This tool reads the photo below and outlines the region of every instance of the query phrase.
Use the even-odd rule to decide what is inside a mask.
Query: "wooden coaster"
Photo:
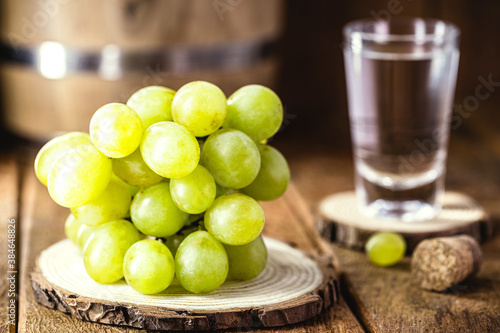
[[[400,233],[407,241],[407,252],[411,253],[418,243],[423,239],[441,236],[448,236],[460,234],[467,234],[475,238],[478,242],[482,242],[491,237],[493,230],[491,222],[487,214],[481,206],[471,198],[463,194],[455,192],[445,192],[442,211],[432,220],[421,222],[404,222],[396,220],[372,218],[366,217],[359,212],[354,191],[336,193],[323,199],[319,206],[319,217],[317,225],[320,234],[329,241],[338,243],[357,250],[362,250],[369,236],[378,231],[389,231]]]
[[[166,291],[158,295],[143,295],[130,288],[123,279],[114,284],[106,285],[95,282],[85,272],[81,252],[71,241],[65,240],[55,244],[43,251],[37,261],[37,268],[31,275],[31,283],[36,298],[39,303],[87,321],[155,330],[214,330],[239,327],[244,328],[256,328],[280,326],[304,321],[317,315],[335,303],[339,296],[338,283],[329,257],[310,258],[300,251],[276,240],[264,237],[268,252],[268,264],[260,276],[252,280],[243,282],[228,281],[217,290],[209,294],[199,295],[190,293],[183,289],[176,280]]]

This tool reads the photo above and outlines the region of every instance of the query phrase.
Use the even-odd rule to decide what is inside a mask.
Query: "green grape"
[[[133,244],[142,239],[142,237],[133,224],[125,220],[118,220],[109,222],[97,227],[85,246],[83,257],[84,264],[86,271],[91,278],[100,283],[113,283],[119,280],[123,277],[123,265],[124,257],[127,251]]]
[[[254,240],[246,245],[234,246],[223,244],[224,247],[228,256],[229,264],[229,268],[228,279],[237,280],[242,280],[244,281],[252,279],[258,276],[264,269],[266,265],[268,255],[266,247],[261,236],[259,236]]]
[[[183,86],[179,89],[174,98],[172,104],[172,114],[174,121],[184,126],[194,135],[198,137],[206,136],[212,133],[222,126],[226,116],[227,102],[224,94],[216,85],[203,81],[194,81]]]
[[[170,180],[170,190],[172,198],[178,207],[185,212],[192,214],[198,214],[207,210],[214,201],[216,193],[216,185],[212,176],[208,170],[199,164],[194,171],[185,177]]]
[[[236,189],[221,186],[217,184],[216,185],[216,198],[217,198],[223,195],[227,194],[236,193],[240,193],[240,191]]]
[[[247,186],[255,179],[259,171],[260,165],[260,155],[257,146],[247,135],[240,131],[232,129],[221,129],[209,136],[204,145],[202,152],[200,163],[209,170],[218,184],[222,186],[237,189]]]
[[[92,141],[98,150],[107,156],[114,158],[120,158],[129,155],[135,151],[140,144],[143,132],[142,121],[135,111],[126,105],[119,103],[111,103],[103,106],[95,112],[91,120],[89,130]]]
[[[156,173],[166,178],[178,178],[186,176],[194,170],[198,164],[200,156],[199,144],[194,136],[188,132],[186,128],[176,123],[166,121],[151,125],[145,132],[140,147],[143,159],[150,168]]]
[[[47,186],[47,181],[48,175],[54,163],[69,150],[82,143],[87,144],[91,142],[90,136],[86,133],[80,132],[71,132],[56,137],[49,141],[41,148],[36,157],[34,165],[35,173],[40,182],[46,186]]]
[[[183,229],[179,231],[175,234],[166,238],[164,243],[168,248],[172,254],[174,257],[176,253],[178,248],[184,239],[190,234],[196,231],[201,230],[200,227],[191,227],[193,228]]]
[[[168,182],[160,182],[160,183],[141,190],[137,193],[132,202],[130,209],[131,218],[136,228],[146,235],[156,237],[160,237],[164,238],[172,235],[179,231],[185,224],[189,217],[189,215],[178,208],[172,199],[170,192],[170,186]]]
[[[192,233],[185,238],[180,245],[175,256],[176,275],[178,280],[185,289],[194,293],[208,293],[217,289],[226,279],[228,272],[228,258],[225,250],[221,243],[206,231],[200,230]]]
[[[260,170],[255,180],[248,186],[242,189],[241,192],[250,196],[257,200],[268,201],[276,199],[284,193],[290,181],[290,171],[287,162],[281,153],[271,146],[258,144],[261,160]]]
[[[379,232],[374,234],[370,237],[365,245],[365,250],[369,258],[375,265],[383,267],[393,265],[399,262],[404,256],[406,249],[406,243],[403,237],[398,234],[390,232]]]
[[[82,251],[84,250],[88,240],[92,235],[96,229],[96,227],[86,226],[88,225],[82,224],[81,224],[76,237],[77,242],[76,243]]]
[[[205,225],[207,229],[213,236],[224,244],[233,245],[242,245],[247,244],[254,240],[261,232],[264,226],[265,219],[264,212],[262,208],[257,201],[246,195],[238,193],[224,195],[216,199],[211,207],[205,212]]]
[[[107,222],[117,220],[125,217],[129,209],[131,201],[131,197],[129,189],[124,184],[112,179],[111,179],[103,192],[95,199],[89,203],[83,206],[71,208],[71,211],[76,218],[81,222],[90,226],[97,226]]]
[[[111,177],[111,162],[109,158],[98,151],[90,142],[86,144],[80,144],[68,151],[60,158],[55,162],[49,173],[47,182],[49,194],[56,203],[65,207],[76,207],[85,205],[99,196],[105,189]]]
[[[136,149],[133,153],[125,157],[117,159],[113,159],[112,164],[113,170],[116,175],[126,183],[135,187],[144,188],[159,183],[163,178],[150,169],[143,159],[141,154],[140,149]]]
[[[80,221],[75,218],[73,214],[70,213],[67,218],[65,222],[65,233],[66,237],[72,241],[73,243],[78,245],[78,238],[77,238],[79,230],[82,224]]]
[[[127,102],[127,106],[131,107],[139,116],[141,118],[144,129],[146,129],[152,124],[163,121],[171,121],[173,120],[171,111],[172,101],[175,95],[175,91],[166,87],[158,86],[148,86],[137,91],[131,96]]]
[[[224,123],[224,127],[234,128],[244,132],[257,142],[260,142],[273,136],[280,128],[283,118],[283,109],[282,104],[278,96],[269,88],[259,85],[246,85],[239,89],[229,97],[228,102],[227,116]]]
[[[175,272],[175,265],[173,256],[167,247],[159,241],[148,239],[144,239],[133,244],[128,250],[125,255],[123,265],[123,273],[126,280],[130,287],[139,292],[145,294],[156,294],[161,292],[167,288],[172,282]]]

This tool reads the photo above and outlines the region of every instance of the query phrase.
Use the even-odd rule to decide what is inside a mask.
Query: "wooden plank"
[[[379,268],[369,263],[364,253],[345,249],[335,245],[333,247],[338,257],[345,276],[344,282],[347,287],[350,301],[354,306],[356,313],[361,317],[364,324],[371,332],[422,332],[426,331],[467,332],[494,332],[500,330],[500,267],[497,253],[500,249],[500,237],[488,243],[483,248],[485,258],[482,270],[477,277],[466,283],[460,284],[447,293],[435,293],[422,290],[412,279],[410,271],[410,258],[406,257],[402,262],[392,268]]]
[[[321,254],[331,256],[335,267],[338,269],[339,265],[337,257],[329,244],[321,238],[315,227],[315,223],[314,216],[309,206],[296,186],[292,184],[289,187],[285,195],[279,200],[288,208],[281,211],[290,211],[292,218],[288,223],[294,223],[302,232],[294,232],[288,236],[290,240],[301,241],[306,240],[311,243],[312,247]],[[315,320],[312,329],[304,332],[364,332],[364,329],[352,312],[342,296],[339,300],[338,307],[330,309],[331,310],[321,316],[319,320]],[[298,328],[295,332],[303,332]],[[345,287],[340,285],[341,290]],[[290,228],[292,231],[296,228]],[[268,206],[264,205],[265,209]],[[280,231],[282,233],[287,231]]]
[[[26,163],[27,167],[23,175],[24,183],[22,189],[21,211],[23,226],[23,264],[21,286],[20,314],[19,315],[20,331],[25,332],[146,332],[138,330],[98,324],[81,321],[57,311],[51,310],[36,303],[29,281],[29,274],[35,266],[35,260],[41,250],[64,238],[63,225],[69,210],[57,206],[50,198],[45,187],[37,181],[31,168],[34,152],[30,152]],[[324,253],[324,251],[319,251],[315,231],[305,229],[301,220],[291,208],[288,202],[284,199],[280,199],[273,202],[263,204],[266,215],[266,221],[265,234],[287,242],[310,253]],[[253,330],[265,332],[363,332],[362,328],[343,299],[339,299],[339,303],[318,317],[301,324],[292,325],[277,329],[259,330],[259,327],[238,328],[241,331]]]
[[[291,184],[283,197],[272,202],[265,202],[261,203],[266,213],[266,224],[264,232],[268,236],[287,241],[289,244],[294,245],[306,251],[308,250],[331,256],[335,267],[337,267],[337,259],[329,247],[319,235],[314,227],[314,220],[308,205],[302,197],[295,186]],[[295,325],[283,328],[278,332],[364,332],[363,328],[348,306],[343,298],[341,297],[337,306],[333,307],[318,318],[310,321],[304,325]]]
[[[18,222],[18,184],[19,176],[17,172],[17,161],[14,154],[9,153],[3,155],[0,161],[0,295],[3,295],[0,299],[0,332],[14,332],[17,325],[17,304],[11,302],[16,302],[18,269],[17,263],[19,262],[17,247],[20,234],[16,229],[19,225]],[[14,262],[8,261],[13,259]]]

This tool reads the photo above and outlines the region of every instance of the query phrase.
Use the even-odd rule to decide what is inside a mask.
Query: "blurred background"
[[[73,0],[2,0],[0,6],[0,81],[3,145],[17,138],[41,143],[61,131],[80,130],[87,131],[90,117],[97,108],[109,102],[125,102],[135,90],[148,85],[163,85],[175,89],[192,80],[206,80],[218,84],[228,96],[239,87],[254,82],[272,87],[281,97],[286,111],[283,129],[276,135],[275,144],[299,142],[348,149],[350,144],[345,81],[341,45],[343,24],[358,18],[388,19],[406,16],[432,17],[454,22],[461,30],[461,55],[455,99],[457,116],[452,126],[464,136],[475,121],[500,124],[500,83],[491,83],[488,97],[474,106],[476,87],[483,81],[500,82],[500,0],[369,0],[348,2],[291,0]],[[464,103],[472,104],[464,111]]]

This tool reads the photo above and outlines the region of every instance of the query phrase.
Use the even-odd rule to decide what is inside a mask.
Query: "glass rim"
[[[371,19],[367,18],[354,20],[349,22],[344,25],[343,30],[344,37],[348,39],[355,34],[359,36],[362,40],[380,41],[381,40],[386,41],[405,42],[420,41],[451,40],[460,35],[460,29],[454,24],[449,21],[431,18],[411,17],[396,17],[389,20]],[[388,32],[387,33],[369,32],[365,31],[367,26],[373,26],[376,24],[385,24],[388,26],[394,25],[405,26],[414,26],[418,22],[423,24],[424,29],[432,25],[440,27],[439,33],[434,32],[412,33],[396,34]]]

